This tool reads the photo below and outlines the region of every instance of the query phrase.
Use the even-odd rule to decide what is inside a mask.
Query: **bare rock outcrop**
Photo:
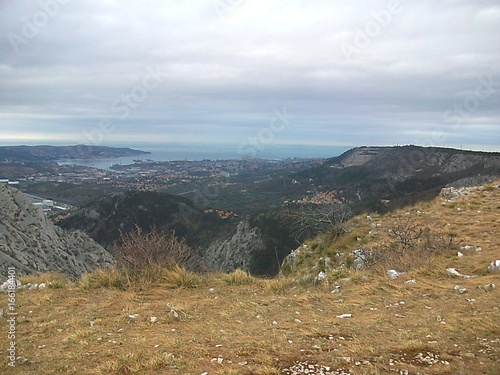
[[[55,225],[46,218],[41,208],[33,205],[31,198],[19,191],[2,184],[0,188],[0,275],[7,275],[7,267],[16,267],[18,274],[26,274],[47,271],[57,271],[74,279],[86,272],[91,271],[96,268],[107,268],[112,266],[113,258],[111,254],[81,231],[69,232]]]
[[[252,256],[255,252],[263,249],[265,245],[256,227],[251,227],[248,221],[241,221],[238,225],[235,233],[230,238],[217,240],[211,244],[200,254],[199,263],[200,267],[208,271],[217,271],[230,272],[237,269],[249,270]]]

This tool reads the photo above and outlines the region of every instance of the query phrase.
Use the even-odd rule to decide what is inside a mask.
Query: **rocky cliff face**
[[[249,270],[253,253],[263,250],[265,245],[263,240],[259,233],[258,228],[251,227],[248,221],[240,221],[234,234],[226,239],[220,239],[213,242],[202,251],[197,262],[197,267],[207,271],[215,271],[230,272],[237,269]]]
[[[8,187],[2,184],[0,188],[0,275],[6,275],[8,266],[16,267],[18,273],[25,274],[41,271],[47,271],[51,270],[63,273],[74,279],[86,272],[91,271],[96,268],[108,268],[114,263],[111,255],[87,235],[80,231],[70,232],[56,226],[46,218],[40,207],[33,205],[31,199],[20,191]]]

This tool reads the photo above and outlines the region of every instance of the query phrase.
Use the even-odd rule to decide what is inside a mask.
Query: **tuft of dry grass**
[[[246,271],[239,269],[238,269],[228,274],[224,274],[221,279],[228,285],[232,286],[241,285],[248,285],[253,284],[256,282],[256,278],[252,276]]]
[[[168,287],[173,288],[195,288],[203,283],[203,277],[200,275],[187,270],[183,267],[178,265],[174,265],[174,266],[167,268],[162,271],[160,280],[165,283]]]

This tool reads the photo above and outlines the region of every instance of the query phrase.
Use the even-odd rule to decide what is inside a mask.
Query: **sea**
[[[59,160],[58,163],[62,165],[67,164],[72,164],[104,169],[108,169],[114,165],[126,165],[133,164],[136,160],[149,161],[191,161],[210,160],[214,161],[219,160],[238,160],[248,158],[257,158],[269,160],[281,160],[293,158],[302,159],[319,158],[324,159],[338,156],[352,147],[328,146],[290,145],[271,145],[257,149],[251,149],[251,153],[242,153],[237,147],[225,145],[203,145],[171,144],[160,145],[156,144],[121,144],[119,145],[108,145],[114,147],[128,147],[139,150],[150,152],[150,154],[146,154],[126,157],[99,159],[71,159]]]

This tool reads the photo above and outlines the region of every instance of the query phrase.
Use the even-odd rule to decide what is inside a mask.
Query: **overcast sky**
[[[113,1],[41,0],[37,1],[0,1],[0,144],[51,143],[110,145],[142,142],[227,144],[242,150],[284,144],[347,146],[412,144],[447,146],[500,151],[500,4],[499,0],[397,1],[360,0],[340,1],[318,0],[181,0]]]

